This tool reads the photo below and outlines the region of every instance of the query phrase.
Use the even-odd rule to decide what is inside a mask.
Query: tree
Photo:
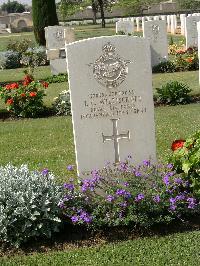
[[[23,4],[19,3],[16,1],[10,1],[10,0],[6,3],[5,3],[1,6],[1,10],[4,11],[6,11],[8,13],[21,13],[25,11],[25,6]]]
[[[44,28],[48,26],[60,25],[59,24],[58,19],[56,11],[56,7],[55,0],[32,0],[32,11],[34,30],[35,38],[37,43],[41,45],[45,45],[46,43],[45,36],[45,32]]]
[[[127,15],[140,14],[142,14],[144,10],[148,9],[152,4],[156,4],[164,1],[162,0],[119,0],[118,4],[117,4],[118,6],[123,8],[127,10]]]
[[[195,11],[196,9],[200,9],[200,1],[198,0],[177,0],[177,2],[179,6],[181,9],[185,9]]]

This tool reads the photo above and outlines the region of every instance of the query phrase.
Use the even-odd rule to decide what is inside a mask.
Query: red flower
[[[172,143],[171,147],[172,151],[174,151],[178,149],[183,147],[185,142],[185,140],[179,139],[181,140],[176,140]]]
[[[28,86],[33,80],[33,79],[30,75],[26,75],[23,80],[23,84],[24,86]]]
[[[50,83],[43,81],[45,82],[41,82],[41,84],[44,86],[42,87],[48,88],[49,84]]]
[[[19,88],[19,84],[17,83],[12,83],[11,85],[10,83],[10,88],[13,89],[18,89]]]
[[[188,63],[192,63],[193,62],[193,58],[190,57],[185,59]]]
[[[30,97],[36,97],[37,93],[35,92],[30,92],[29,96],[30,94]]]
[[[13,84],[8,84],[4,87],[8,90],[15,89],[19,88],[19,84],[17,83],[11,83]]]
[[[26,95],[27,94],[23,93],[22,92],[21,97],[25,97]]]
[[[12,105],[14,101],[13,101],[12,97],[11,99],[8,99],[6,103],[6,104],[11,105]]]

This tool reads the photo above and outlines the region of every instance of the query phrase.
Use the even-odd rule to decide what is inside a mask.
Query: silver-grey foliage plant
[[[55,183],[53,174],[47,172],[43,173],[36,171],[30,171],[26,165],[22,165],[21,167],[16,167],[10,164],[0,168],[0,242],[7,242],[18,247],[32,238],[36,238],[45,236],[50,238],[53,232],[58,232],[61,226],[60,211],[57,206],[62,192],[60,187]]]

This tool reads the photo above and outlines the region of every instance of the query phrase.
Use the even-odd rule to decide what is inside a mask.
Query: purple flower
[[[123,189],[118,189],[117,188],[116,195],[120,196],[124,196],[126,198],[130,198],[131,197],[131,193]]]
[[[126,187],[130,186],[129,185],[129,183],[127,182],[123,182],[122,185]]]
[[[179,185],[183,183],[183,180],[180,178],[176,178],[175,177],[174,182]]]
[[[174,168],[173,167],[173,164],[169,163],[168,165],[167,163],[167,168],[170,169]]]
[[[180,194],[175,197],[176,201],[180,201],[185,200],[185,195],[181,194]]]
[[[154,202],[159,203],[160,201],[160,196],[158,195],[156,195],[152,197]]]
[[[167,175],[163,177],[163,181],[167,187],[170,183],[169,180],[169,176]]]
[[[122,171],[127,171],[128,170],[128,166],[127,163],[121,162],[119,166],[119,170]]]
[[[114,196],[110,195],[108,195],[106,199],[108,202],[112,202],[115,198]]]
[[[90,223],[91,223],[92,219],[91,217],[87,212],[83,211],[80,213],[80,218],[83,222]]]
[[[141,193],[139,194],[135,197],[135,201],[138,202],[142,200],[143,198],[144,200],[144,194]]]
[[[73,171],[73,165],[68,165],[67,168],[67,170],[72,171]]]
[[[196,203],[196,199],[192,198],[188,198],[187,200],[188,204],[188,209],[194,209],[195,208],[197,204]]]
[[[144,166],[148,166],[149,168],[150,164],[150,160],[144,160],[143,163]]]
[[[42,170],[41,173],[43,176],[47,176],[49,172],[50,171],[46,168]]]
[[[176,202],[176,198],[171,198],[169,199],[170,203],[171,204],[175,204]]]
[[[74,189],[74,185],[70,183],[68,184],[69,183],[64,183],[63,187],[66,189],[69,189],[67,190],[73,191]]]
[[[127,202],[123,202],[119,203],[119,206],[122,207],[127,207]]]
[[[137,177],[142,176],[141,172],[140,172],[136,170],[135,173],[136,178]]]
[[[170,205],[170,208],[168,208],[172,211],[175,211],[177,207],[176,205]]]
[[[73,216],[72,215],[71,220],[73,223],[77,223],[79,220],[78,216]]]

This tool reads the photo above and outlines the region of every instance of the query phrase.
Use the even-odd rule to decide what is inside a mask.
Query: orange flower
[[[8,84],[4,87],[8,90],[10,90],[11,89],[10,84]]]
[[[49,84],[50,83],[43,81],[45,82],[41,82],[41,84],[44,86],[42,87],[48,88]]]
[[[6,103],[6,104],[11,105],[12,105],[14,101],[13,101],[12,97],[11,99],[8,99]]]
[[[37,93],[35,92],[30,92],[29,96],[30,94],[30,97],[36,97]]]
[[[185,140],[179,139],[180,140],[176,140],[172,143],[171,147],[172,151],[174,151],[178,149],[183,147],[185,142]]]
[[[23,93],[22,92],[21,97],[25,97],[26,95],[27,94]]]
[[[187,61],[185,62],[192,63],[193,62],[193,58],[190,57],[185,59]]]

